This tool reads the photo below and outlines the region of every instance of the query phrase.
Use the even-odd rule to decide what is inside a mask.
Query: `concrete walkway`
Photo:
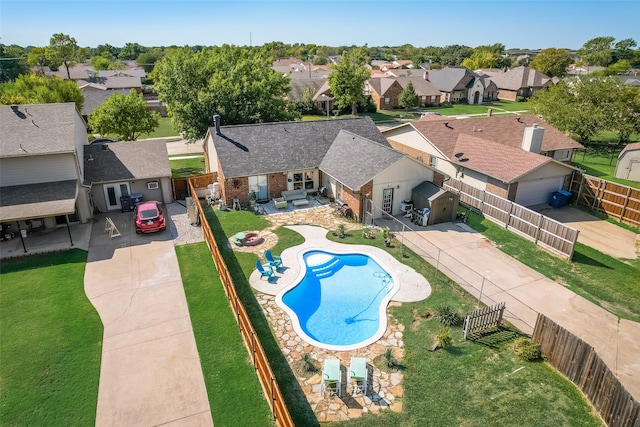
[[[636,399],[640,398],[640,323],[624,320],[618,321],[617,317],[505,254],[497,248],[487,239],[464,224],[445,223],[434,225],[420,231],[399,233],[405,244],[458,283],[467,291],[489,306],[505,300],[508,311],[505,316],[509,321],[526,333],[532,333],[538,312],[541,312],[592,346],[625,387]]]
[[[174,246],[180,230],[172,223],[169,230],[148,235],[136,235],[133,225],[133,212],[109,214],[122,236],[110,238],[104,231],[106,217],[101,214],[93,225],[85,274],[85,292],[101,317],[104,326],[102,355],[96,421],[96,426],[147,426],[168,425],[213,426],[211,413]]]

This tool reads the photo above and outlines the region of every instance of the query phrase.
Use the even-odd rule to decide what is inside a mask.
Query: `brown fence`
[[[571,185],[571,192],[577,195],[575,202],[623,222],[636,226],[640,226],[640,190],[630,187],[601,179],[588,175],[584,175],[576,173]]]
[[[618,380],[592,347],[542,314],[539,313],[532,339],[540,344],[542,353],[546,356],[548,362],[562,373],[582,390],[608,426],[613,427],[638,427],[640,423],[640,403],[636,401]]]
[[[466,316],[464,323],[464,339],[465,339],[479,331],[483,331],[493,327],[501,326],[506,303],[502,302],[493,306],[484,307],[476,310]]]
[[[173,196],[174,200],[182,200],[186,197],[192,194],[190,189],[189,182],[192,181],[197,193],[204,190],[208,185],[214,183],[217,179],[217,172],[205,174],[187,178],[173,178],[172,181]]]
[[[208,245],[230,304],[236,318],[243,339],[251,356],[265,395],[269,401],[274,418],[278,426],[293,427],[294,423],[287,408],[270,364],[242,303],[236,293],[232,278],[226,264],[216,243],[215,239],[206,219],[202,205],[197,197],[192,197],[200,216],[204,238]],[[196,195],[195,179],[189,179],[189,186],[192,194]]]
[[[486,217],[510,230],[515,232],[533,241],[537,244],[553,251],[569,259],[572,258],[579,231],[575,229],[515,203],[511,201],[471,186],[458,180],[451,178],[442,186],[447,190],[452,191],[460,195],[460,202],[481,212]]]

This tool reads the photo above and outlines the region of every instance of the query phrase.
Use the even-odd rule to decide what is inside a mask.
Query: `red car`
[[[136,215],[135,220],[136,233],[148,233],[160,231],[164,231],[166,229],[166,225],[163,213],[158,202],[156,201],[150,201],[148,202],[143,202],[136,206],[135,211]]]

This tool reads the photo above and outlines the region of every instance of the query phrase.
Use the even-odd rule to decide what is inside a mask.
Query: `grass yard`
[[[87,252],[77,249],[46,255],[37,255],[9,260],[3,260],[0,266],[0,311],[2,315],[0,319],[0,364],[2,372],[0,391],[0,426],[87,426],[95,424],[102,344],[103,326],[97,313],[84,293],[84,275]]]
[[[175,159],[169,158],[172,174],[172,178],[184,178],[197,175],[204,174],[206,170],[205,165],[204,155],[189,155],[190,158],[183,158]],[[179,156],[173,156],[176,157],[188,157],[184,155]]]
[[[265,397],[245,346],[219,277],[215,272],[215,266],[205,242],[188,245],[177,246],[176,250],[201,363],[214,424],[222,426],[238,425],[239,414],[243,414],[241,425],[258,427],[274,425],[268,403]]]
[[[468,225],[482,233],[496,244],[502,251],[576,293],[597,304],[617,316],[634,321],[640,321],[640,263],[640,259],[629,263],[623,262],[577,242],[572,262],[553,255],[537,246],[532,242],[522,238],[473,212],[468,216]]]
[[[603,153],[596,153],[591,150],[587,150],[582,152],[577,153],[574,158],[573,165],[585,170],[585,173],[602,179],[607,180],[631,187],[640,189],[640,182],[619,179],[614,177],[619,151],[616,151],[609,154]]]
[[[554,426],[568,425],[597,426],[603,425],[576,387],[542,362],[521,362],[509,346],[518,335],[517,330],[503,329],[481,343],[464,342],[460,328],[453,329],[453,345],[446,350],[428,351],[440,326],[428,313],[432,313],[439,304],[446,303],[463,313],[475,308],[476,300],[443,275],[407,249],[405,258],[401,248],[396,246],[388,250],[393,256],[417,270],[427,278],[433,287],[433,295],[424,301],[391,308],[393,316],[404,325],[405,356],[399,363],[404,371],[403,413],[385,412],[381,415],[370,415],[358,420],[325,425],[366,426],[386,426],[391,425],[422,426],[427,425],[448,426],[471,425],[512,426],[515,419],[521,425]],[[296,380],[281,352],[247,279],[254,268],[256,255],[234,252],[226,245],[227,237],[244,230],[265,228],[264,218],[245,211],[214,211],[208,208],[206,216],[218,241],[235,283],[240,297],[244,303],[276,373],[277,379],[296,425],[315,426],[319,425],[300,389]],[[278,245],[273,249],[275,253],[302,242],[302,237],[285,227],[275,230],[279,238]],[[351,232],[343,241],[329,234],[329,238],[345,243],[368,244],[384,248],[382,239],[367,240],[361,237],[359,232]]]
[[[159,126],[152,132],[148,134],[144,134],[139,138],[143,139],[150,138],[173,137],[180,137],[179,132],[174,130],[169,117],[161,117],[159,121]]]

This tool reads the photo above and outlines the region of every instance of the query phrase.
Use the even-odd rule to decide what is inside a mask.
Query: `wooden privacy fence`
[[[212,172],[214,173],[205,174],[187,178],[172,178],[172,182],[173,196],[175,200],[181,200],[190,194],[196,194],[205,192],[208,185],[217,181],[217,172]],[[190,185],[191,181],[196,190],[195,192],[191,192]]]
[[[532,339],[540,344],[542,353],[546,356],[548,362],[562,373],[581,389],[609,427],[636,427],[640,425],[640,405],[623,386],[592,347],[539,312]]]
[[[442,186],[447,190],[452,191],[460,195],[460,202],[481,212],[486,217],[510,230],[515,232],[533,241],[538,245],[545,247],[569,259],[572,258],[579,231],[575,229],[515,203],[511,201],[471,186],[458,180],[451,178]]]
[[[506,304],[504,301],[493,306],[478,309],[469,314],[465,317],[464,328],[464,339],[476,332],[485,330],[492,327],[496,327],[501,325]]]
[[[636,226],[640,226],[640,190],[630,187],[601,179],[588,175],[576,173],[572,181],[571,192],[577,195],[575,201],[577,204],[582,205],[616,219],[619,221],[631,224]]]
[[[264,392],[269,401],[273,416],[278,426],[287,427],[294,427],[293,421],[284,400],[265,352],[257,336],[246,311],[236,292],[229,270],[216,243],[214,236],[207,222],[203,208],[198,198],[193,196],[194,202],[200,216],[204,236],[219,274],[231,307],[235,315],[241,334],[250,354]],[[192,180],[188,180],[191,193],[195,196],[196,190]]]

